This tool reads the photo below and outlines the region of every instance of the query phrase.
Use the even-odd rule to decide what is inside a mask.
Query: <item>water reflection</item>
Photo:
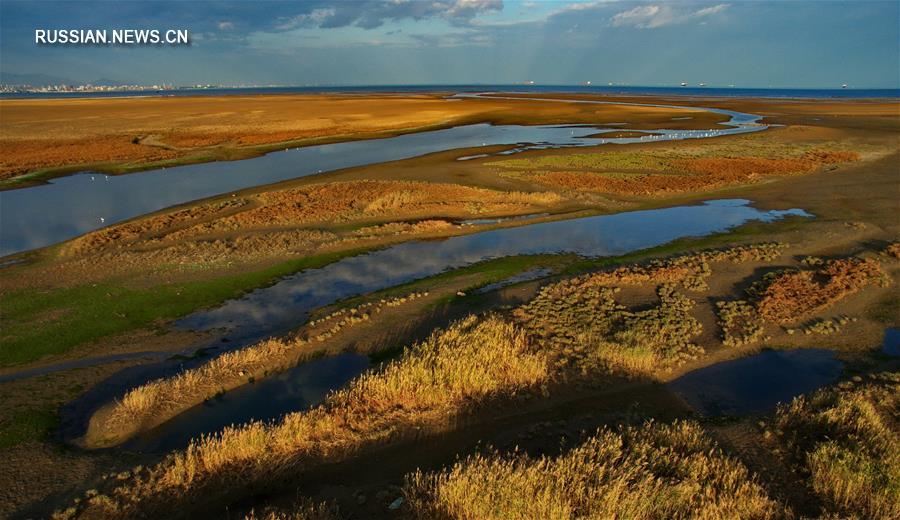
[[[670,388],[687,401],[693,408],[706,415],[738,415],[768,412],[779,403],[788,402],[795,397],[810,392],[835,381],[842,374],[843,364],[833,351],[820,349],[805,349],[801,350],[781,351],[768,350],[749,357],[720,363],[688,373],[669,384]]]
[[[292,369],[251,384],[239,387],[179,415],[163,424],[136,437],[124,445],[125,449],[143,452],[165,452],[186,446],[191,439],[201,435],[221,431],[225,426],[242,424],[255,420],[271,420],[279,418],[286,413],[306,409],[321,403],[331,390],[342,387],[370,366],[368,357],[347,353],[336,356],[326,357],[298,365]]]
[[[616,129],[585,125],[567,126],[546,125],[535,126],[475,124],[390,138],[310,146],[286,150],[247,160],[217,162],[158,169],[124,176],[110,176],[89,172],[56,179],[45,185],[0,192],[0,256],[54,244],[102,227],[178,204],[242,189],[339,169],[408,158],[441,151],[490,145],[521,145],[506,153],[554,147],[593,146],[598,144],[642,142],[645,138],[605,138],[589,136]],[[753,124],[757,116],[717,110],[731,115],[733,128],[714,130],[653,130],[660,136],[649,136],[656,140],[674,140],[705,137],[761,130],[764,126]]]
[[[405,243],[367,254],[344,259],[319,269],[304,271],[286,278],[272,286],[257,290],[214,309],[194,314],[177,323],[178,327],[199,330],[227,328],[230,339],[240,341],[265,336],[301,323],[308,311],[343,298],[389,287],[484,260],[516,255],[556,253],[572,253],[592,257],[617,255],[666,243],[682,237],[700,236],[723,231],[751,220],[772,221],[788,215],[810,216],[802,210],[762,211],[749,206],[749,201],[737,199],[706,202],[700,205],[621,213],[494,230],[437,241],[418,241]]]

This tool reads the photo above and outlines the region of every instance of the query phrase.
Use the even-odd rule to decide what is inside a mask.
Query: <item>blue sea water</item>
[[[91,92],[1,93],[0,98],[54,98],[156,96],[187,96],[318,93],[342,93],[353,94],[386,92],[405,93],[446,92],[450,93],[467,92],[576,93],[586,94],[668,96],[674,95],[714,97],[808,98],[900,98],[900,89],[879,89],[845,88],[821,89],[786,88],[770,88],[647,86],[528,85],[490,84],[463,84],[459,85],[386,85],[364,86],[304,86],[270,87],[220,88],[199,89],[189,88],[159,91]]]

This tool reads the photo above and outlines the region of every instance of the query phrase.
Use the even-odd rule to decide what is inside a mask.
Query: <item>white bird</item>
[[[106,220],[102,217],[99,218],[99,219],[101,223],[104,223],[105,221]]]

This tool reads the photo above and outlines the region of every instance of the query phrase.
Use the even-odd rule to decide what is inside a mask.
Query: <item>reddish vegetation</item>
[[[848,258],[830,261],[819,271],[788,271],[775,273],[750,291],[757,299],[757,310],[760,317],[766,321],[778,323],[790,323],[826,308],[841,299],[856,292],[866,286],[886,279],[885,273],[876,261],[869,259]]]
[[[884,249],[884,253],[889,256],[896,259],[900,259],[900,242],[893,242]]]
[[[145,162],[169,159],[178,156],[177,152],[158,147],[149,147],[134,143],[131,137],[125,136],[94,138],[54,142],[30,139],[22,140],[3,140],[2,146],[3,152],[0,156],[0,180],[46,167],[109,162]]]
[[[430,127],[476,121],[519,124],[594,123],[601,121],[630,121],[637,127],[709,128],[723,117],[705,111],[617,105],[596,105],[493,99],[465,99],[448,102],[440,94],[406,95],[290,95],[165,97],[98,99],[0,100],[4,126],[0,141],[3,152],[0,162],[0,180],[46,168],[107,163],[112,167],[154,162],[167,159],[204,161],[249,156],[259,151],[250,149],[261,145],[277,145],[315,139],[352,139],[361,136],[409,131]],[[674,113],[690,113],[691,121],[671,121]]]
[[[346,222],[357,219],[384,217],[411,219],[438,216],[460,217],[490,213],[510,213],[534,210],[562,200],[557,194],[547,193],[502,192],[453,184],[392,181],[354,181],[312,185],[294,189],[263,193],[254,198],[258,205],[239,213],[195,226],[177,234],[178,237],[195,236],[212,232],[329,222]]]
[[[775,159],[756,157],[735,157],[678,159],[672,161],[673,165],[689,172],[714,176],[721,178],[746,178],[751,179],[758,175],[782,175],[796,173],[805,173],[816,169],[824,164],[833,164],[858,160],[859,156],[856,152],[840,151],[817,150],[809,152],[800,158],[785,158]]]
[[[664,173],[657,172],[613,173],[601,172],[563,171],[538,172],[518,174],[548,186],[579,191],[587,191],[634,196],[663,195],[712,189],[724,186],[754,182],[765,176],[788,175],[811,172],[824,165],[858,160],[860,156],[856,152],[817,150],[806,153],[803,157],[774,159],[748,156],[730,157],[667,158],[664,163],[673,171]]]
[[[658,195],[670,193],[678,193],[710,188],[720,183],[712,179],[695,176],[673,175],[644,175],[638,174],[613,177],[601,173],[579,172],[552,172],[535,174],[532,179],[542,184],[554,187],[579,191],[587,191],[625,195]]]

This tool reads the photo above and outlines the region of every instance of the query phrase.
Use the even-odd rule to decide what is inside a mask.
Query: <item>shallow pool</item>
[[[836,381],[843,371],[843,364],[833,351],[821,349],[802,349],[789,351],[767,350],[749,357],[720,363],[693,371],[669,383],[668,387],[684,399],[690,406],[702,414],[711,416],[756,414],[770,412],[777,404],[787,402],[800,395],[805,394]]]

